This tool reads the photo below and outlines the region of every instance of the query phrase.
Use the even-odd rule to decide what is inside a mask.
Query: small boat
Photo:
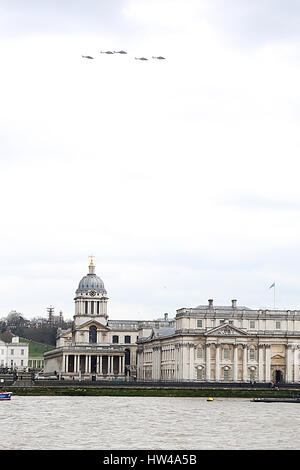
[[[0,392],[0,401],[3,400],[11,400],[12,392]]]
[[[207,400],[208,401],[213,401],[213,398],[212,397],[208,397]]]
[[[300,403],[300,398],[255,398],[249,401],[254,402],[259,403],[257,402],[264,403],[279,403],[277,402],[284,403]]]

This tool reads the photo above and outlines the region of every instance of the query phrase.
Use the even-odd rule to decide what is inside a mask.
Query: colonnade
[[[226,367],[226,361],[224,366],[224,361],[221,361],[220,348],[226,346],[233,347],[233,359],[229,361],[227,367],[232,368],[231,380],[235,382],[239,380],[245,382],[249,381],[248,366],[251,366],[248,356],[249,351],[249,347],[248,343],[219,343],[209,342],[205,344],[206,349],[205,360],[205,380],[210,381],[212,380],[211,373],[211,368],[212,364],[211,357],[211,347],[215,347],[215,359],[214,363],[215,367],[215,375],[214,380],[218,382],[222,379],[221,372],[221,367]],[[263,381],[270,382],[270,344],[259,344],[258,365],[258,381]],[[239,348],[242,348],[242,375],[241,380],[238,374],[240,364],[239,361]]]
[[[193,341],[178,342],[163,346],[158,344],[147,348],[138,350],[138,372],[140,380],[172,380],[176,381],[197,380],[197,368],[202,369],[201,380],[206,381],[221,381],[246,382],[253,380],[260,382],[270,382],[275,380],[276,371],[282,373],[282,380],[288,383],[299,382],[300,378],[299,367],[299,355],[300,345],[294,343],[284,344],[285,351],[279,354],[275,352],[271,353],[272,344],[268,342],[256,344],[244,341],[237,342],[223,341],[209,341],[203,345],[203,355],[202,359],[197,359],[197,346]],[[229,348],[229,357],[225,359],[221,352],[222,348]],[[274,346],[284,346],[279,343],[275,343]],[[225,378],[225,369],[229,377]]]
[[[84,354],[64,354],[63,359],[63,364],[62,373],[67,373],[71,372],[75,374],[90,374],[94,373],[101,376],[112,375],[125,376],[125,355],[100,355],[90,354],[92,355]]]
[[[220,354],[220,347],[233,347],[233,359],[228,361],[228,366],[232,371],[230,379],[235,382],[241,380],[245,382],[249,381],[249,369],[255,371],[255,380],[259,382],[269,382],[273,380],[271,362],[271,343],[261,343],[256,346],[258,350],[256,358],[249,358],[249,349],[255,346],[247,343],[225,343],[209,342],[205,344],[206,349],[205,360],[205,380],[212,381],[211,372],[212,367],[211,354],[211,347],[215,347],[215,361],[214,359],[215,375],[214,380],[218,381],[222,379],[221,374],[221,369],[226,367],[226,361],[221,361]],[[284,366],[285,374],[283,378],[286,382],[299,382],[299,344],[285,344],[285,363],[280,366]],[[238,352],[240,347],[242,350],[242,364],[240,364]],[[238,373],[240,365],[242,368],[242,378]],[[274,364],[273,368],[277,367]]]

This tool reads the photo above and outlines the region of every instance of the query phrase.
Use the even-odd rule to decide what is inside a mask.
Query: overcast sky
[[[149,319],[161,317],[165,311],[173,316],[178,308],[206,304],[211,297],[216,305],[229,305],[232,299],[251,308],[272,308],[274,300],[271,284],[276,281],[276,308],[300,309],[300,167],[299,162],[300,122],[300,4],[298,0],[29,0],[2,0],[0,4],[0,45],[1,49],[0,102],[1,181],[0,318],[15,309],[28,318],[46,315],[46,308],[52,305],[70,319],[74,313],[74,294],[80,280],[88,271],[89,255],[95,255],[96,272],[103,280],[109,296],[109,319]],[[105,55],[99,51],[126,49],[127,55]],[[81,55],[92,55],[94,60],[83,59]],[[148,61],[134,60],[140,56],[148,57]],[[160,54],[167,60],[153,60]]]

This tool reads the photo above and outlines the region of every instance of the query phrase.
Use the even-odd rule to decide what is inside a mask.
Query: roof
[[[173,335],[175,332],[175,328],[173,327],[161,327],[159,328],[153,328],[153,332],[152,337],[158,338],[159,337],[163,337]]]
[[[202,305],[197,305],[199,306],[192,308],[195,310],[226,310],[230,311],[237,310],[251,310],[250,308],[243,306],[237,306],[234,308],[231,306],[220,306],[216,305],[216,306]]]
[[[175,328],[167,327],[159,327],[157,328],[152,328],[152,332],[150,336],[146,338],[139,338],[139,342],[143,342],[146,341],[153,339],[161,338],[171,336],[175,333]]]

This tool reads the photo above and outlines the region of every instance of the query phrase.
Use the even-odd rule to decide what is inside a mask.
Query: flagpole
[[[276,306],[275,301],[275,280],[270,287],[269,288],[269,289],[273,288],[274,290],[274,300],[273,298],[274,302],[274,311],[275,309],[275,304]]]

